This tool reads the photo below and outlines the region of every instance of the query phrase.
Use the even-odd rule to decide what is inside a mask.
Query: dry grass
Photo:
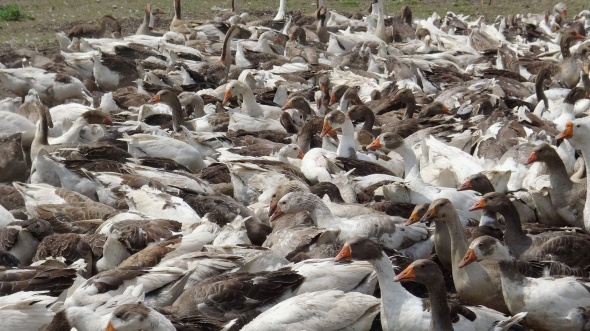
[[[31,16],[35,19],[13,22],[0,22],[0,44],[3,48],[25,46],[43,48],[56,45],[54,34],[55,32],[69,29],[74,24],[93,21],[106,14],[111,14],[127,23],[123,25],[125,34],[133,33],[143,16],[143,9],[147,1],[131,0],[46,0],[42,1],[26,0],[19,0],[18,3],[23,13]],[[471,15],[484,15],[492,21],[498,14],[540,12],[551,9],[557,0],[517,1],[501,0],[491,0],[491,5],[485,0],[483,7],[481,0],[458,0],[454,1],[438,0],[418,0],[396,1],[386,0],[387,13],[396,14],[403,3],[410,4],[415,18],[423,18],[436,11],[441,15],[449,11]],[[208,0],[183,0],[183,17],[187,18],[208,19],[215,13],[210,9],[214,6],[230,8],[230,0],[225,0],[221,2]],[[340,0],[336,1],[324,0],[330,9],[345,13],[352,13],[368,8],[369,0]],[[276,11],[279,0],[272,0],[272,6],[268,0],[249,0],[239,2],[240,8],[246,11],[269,12]],[[315,6],[315,0],[287,0],[287,10],[312,13]],[[172,0],[149,0],[153,5],[166,10],[164,26],[169,22],[173,14],[172,7]],[[566,1],[570,15],[574,15],[589,3],[585,0]]]

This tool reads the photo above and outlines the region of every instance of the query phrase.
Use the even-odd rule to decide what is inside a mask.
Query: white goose
[[[379,299],[372,296],[354,292],[346,293],[336,290],[326,290],[324,291],[305,293],[286,300],[276,305],[259,315],[252,321],[242,328],[242,331],[300,330],[368,330],[379,310]]]
[[[575,277],[553,278],[529,278],[522,275],[517,271],[516,259],[505,244],[490,236],[482,236],[472,242],[459,267],[463,267],[475,261],[490,260],[498,261],[501,273],[502,291],[507,305],[512,314],[527,312],[526,323],[535,330],[547,331],[552,330],[585,330],[585,322],[574,317],[578,312],[579,307],[585,308],[590,306],[590,296],[589,283]]]
[[[281,113],[281,107],[262,105],[257,103],[252,89],[245,83],[236,80],[229,82],[226,86],[226,91],[222,105],[224,105],[234,96],[242,96],[243,100],[241,108],[241,112],[252,117],[263,117],[267,119],[279,120]]]
[[[476,203],[480,198],[472,191],[458,191],[453,188],[437,187],[426,184],[420,174],[419,165],[413,150],[407,145],[402,137],[395,133],[383,133],[373,141],[366,149],[379,149],[384,147],[389,150],[397,152],[403,157],[406,166],[405,175],[405,183],[401,184],[394,183],[384,187],[384,194],[387,199],[394,201],[398,201],[402,198],[406,202],[417,204],[422,203],[429,203],[440,198],[446,198],[450,200],[462,217],[462,221],[466,221],[468,218],[481,219],[481,213],[474,213],[470,211],[471,203]]]

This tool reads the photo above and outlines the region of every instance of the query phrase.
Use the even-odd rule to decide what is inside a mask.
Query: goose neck
[[[586,232],[590,232],[590,194],[586,194],[586,200],[583,213],[584,225]],[[590,169],[590,147],[589,149],[585,143],[581,148],[582,153],[585,163],[586,169]],[[590,183],[590,176],[586,176],[587,180],[587,187],[589,187]]]
[[[422,178],[420,174],[419,165],[416,156],[413,151],[406,143],[403,144],[395,150],[401,155],[404,160],[405,166],[405,177],[406,181],[415,181],[417,180],[422,181]]]
[[[49,132],[48,124],[48,120],[47,115],[43,112],[40,117],[40,121],[38,125],[36,131],[35,138],[34,138],[37,143],[41,145],[49,145],[48,138],[48,130]]]
[[[412,96],[406,103],[406,110],[404,114],[404,119],[407,119],[412,118],[416,110],[416,102],[414,98]]]
[[[503,204],[503,208],[499,213],[504,217],[506,225],[506,230],[504,236],[505,242],[513,249],[515,254],[519,255],[522,251],[518,247],[524,247],[528,246],[527,243],[530,243],[530,239],[524,232],[522,228],[520,217],[516,208],[512,202]]]
[[[285,18],[286,14],[286,0],[280,0],[279,7],[277,14],[274,19],[275,20],[282,20]]]
[[[436,226],[442,225],[439,223],[443,223],[448,229],[451,241],[451,250],[454,257],[453,260],[456,261],[460,260],[465,253],[468,249],[467,239],[463,230],[458,214],[453,209],[450,214],[445,216],[449,218],[443,222],[437,223],[436,222]]]
[[[371,132],[375,123],[375,114],[368,107],[366,108],[365,108],[363,112],[364,116],[364,122],[362,127],[362,131],[363,130]]]
[[[260,106],[256,101],[254,94],[252,90],[248,88],[244,89],[243,89],[242,93],[243,101],[242,108],[243,112],[249,115],[254,117],[258,117],[263,116],[261,107]]]
[[[539,102],[543,101],[545,105],[545,109],[549,109],[548,99],[547,98],[544,92],[544,77],[539,76],[536,81],[535,84],[535,90],[538,102]]]
[[[314,195],[313,197],[304,203],[303,208],[309,212],[311,218],[317,226],[329,227],[333,224],[334,216],[330,210],[322,200],[318,197]]]
[[[515,257],[511,256],[510,259],[498,261],[498,264],[500,268],[502,283],[509,282],[516,282],[522,284],[526,283],[526,277],[521,274],[518,270]]]
[[[175,15],[174,19],[179,20],[181,19],[181,11],[180,0],[174,0],[174,5]]]
[[[565,166],[563,162],[556,153],[554,156],[554,160],[550,160],[549,162],[545,162],[549,171],[549,177],[550,183],[552,188],[557,190],[564,191],[571,189],[573,183],[569,177]]]
[[[453,326],[450,317],[450,310],[448,305],[446,291],[444,283],[441,279],[432,279],[427,283],[425,283],[431,304],[431,312],[432,316],[430,324],[430,330],[445,331],[453,331]]]
[[[355,140],[355,134],[354,127],[351,120],[347,116],[342,126],[342,135],[341,140],[338,147],[337,154],[339,157],[343,157],[354,158],[356,152],[355,145],[356,147]]]

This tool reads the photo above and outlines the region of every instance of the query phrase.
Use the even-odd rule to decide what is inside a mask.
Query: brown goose
[[[201,22],[194,20],[187,20],[181,18],[181,0],[173,0],[174,10],[174,16],[170,24],[169,30],[175,32],[186,34],[190,34],[191,32],[190,28],[195,26],[201,24]]]
[[[49,291],[49,295],[58,296],[72,285],[77,274],[75,269],[37,268],[24,268],[22,269],[13,269],[0,271],[0,295],[7,295],[21,291]]]
[[[121,33],[121,26],[117,19],[110,15],[106,15],[99,19],[98,23],[94,24],[84,24],[78,25],[74,27],[68,32],[67,36],[71,39],[75,37],[80,38],[102,38],[106,31],[107,26],[109,25],[114,33],[118,33],[120,38]]]
[[[510,248],[515,256],[522,260],[546,260],[549,255],[551,260],[560,262],[574,268],[587,269],[590,265],[590,257],[585,253],[590,247],[590,238],[588,235],[569,232],[558,231],[554,232],[547,232],[536,235],[526,235],[522,228],[519,215],[514,205],[507,196],[501,193],[494,192],[485,194],[472,208],[472,210],[484,209],[502,214],[504,217],[506,225],[506,230],[504,234],[504,240]]]
[[[227,322],[238,317],[238,325],[243,326],[260,313],[260,309],[269,303],[288,298],[304,281],[304,277],[286,267],[272,272],[244,273],[230,273],[209,278],[198,283],[183,292],[180,297],[165,311],[181,317],[202,313],[210,317],[223,319]]]
[[[557,212],[568,224],[575,227],[584,228],[583,217],[583,212],[585,204],[586,188],[586,181],[578,183],[572,181],[568,175],[564,164],[557,151],[548,144],[544,143],[534,148],[525,164],[530,164],[534,162],[544,162],[548,169],[550,184],[549,192],[551,201]]]
[[[90,245],[82,235],[71,233],[65,234],[53,234],[46,237],[40,242],[35,255],[33,261],[37,261],[45,259],[49,257],[64,257],[66,265],[70,265],[80,259],[83,259],[86,264],[86,271],[81,274],[85,277],[89,277],[92,276],[93,257]]]

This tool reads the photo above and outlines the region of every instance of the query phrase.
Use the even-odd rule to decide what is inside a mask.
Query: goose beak
[[[380,137],[377,137],[375,140],[366,147],[368,151],[369,150],[376,150],[381,148],[382,146],[380,141]]]
[[[334,260],[338,262],[339,261],[350,259],[352,258],[350,247],[348,244],[344,244],[341,250],[335,258]]]
[[[225,106],[227,103],[232,97],[231,90],[230,92],[229,90],[225,92],[224,98],[222,102],[222,106]]]
[[[329,122],[324,121],[323,126],[323,128],[320,134],[320,138],[322,138],[330,133],[330,131],[333,131],[333,128],[327,123]]]
[[[562,15],[565,17],[563,18],[567,17],[567,10],[563,10],[562,13]]]
[[[452,114],[448,108],[444,105],[442,107],[442,112],[446,114],[452,115]]]
[[[270,218],[273,215],[277,208],[277,203],[276,203],[272,201],[270,203],[268,215]]]
[[[471,211],[484,209],[486,206],[484,198],[481,198],[480,200],[469,209]]]
[[[471,180],[467,180],[456,189],[459,191],[467,190],[472,188],[472,185]]]
[[[328,106],[332,106],[333,104],[337,102],[336,97],[336,96],[333,92],[330,97],[329,103]]]
[[[585,37],[578,33],[576,33],[576,39],[585,40]]]
[[[527,165],[534,163],[536,160],[537,162],[537,156],[535,152],[531,152],[531,153],[525,164],[526,165]]]
[[[410,265],[398,275],[392,279],[396,282],[403,281],[415,281],[414,265]]]
[[[394,103],[399,102],[401,98],[400,96],[396,94],[392,99],[393,104]]]
[[[116,330],[113,326],[111,322],[109,322],[105,330],[106,331],[116,331]]]
[[[282,110],[286,110],[287,109],[292,108],[292,104],[291,99],[289,99],[282,108]]]
[[[160,97],[159,93],[157,94],[152,98],[147,102],[151,104],[158,102],[160,102]]]
[[[470,248],[466,253],[462,259],[459,265],[459,268],[462,268],[478,260],[474,250]]]
[[[297,156],[298,159],[302,159],[304,156],[304,154],[302,150],[300,150]]]
[[[424,214],[420,220],[420,222],[424,223],[429,222],[435,219],[437,213],[436,206],[430,206],[425,215]]]
[[[103,124],[107,125],[111,125],[113,124],[110,118],[109,117],[105,117],[103,120]]]
[[[412,213],[405,224],[407,226],[411,225],[412,224],[416,223],[420,221],[420,218],[417,212],[415,211],[412,212]]]
[[[282,216],[284,215],[284,213],[277,205],[274,210],[269,219],[270,222],[272,222],[276,220]]]
[[[556,136],[556,139],[568,139],[573,137],[573,124],[570,120],[569,122],[567,122],[565,127],[563,131]]]

